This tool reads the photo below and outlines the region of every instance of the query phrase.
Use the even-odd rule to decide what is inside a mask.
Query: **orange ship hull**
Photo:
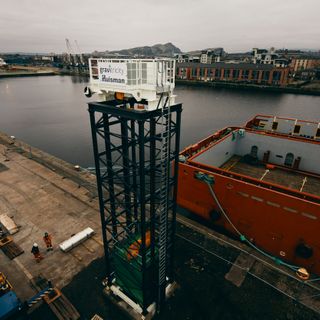
[[[320,197],[282,186],[228,170],[198,162],[195,156],[205,152],[226,136],[225,129],[192,146],[187,148],[181,153],[183,160],[179,164],[178,191],[177,201],[180,206],[224,229],[238,236],[239,232],[254,245],[269,254],[295,266],[305,268],[310,272],[320,275]],[[214,180],[212,187],[216,196],[219,200],[219,206],[213,197],[207,184],[197,178],[198,172],[210,175]],[[234,226],[232,226],[224,214],[221,214],[220,205]],[[273,169],[273,165],[266,164],[266,173]]]

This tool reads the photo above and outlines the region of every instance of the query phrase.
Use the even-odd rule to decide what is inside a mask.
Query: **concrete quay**
[[[43,76],[54,75],[58,73],[56,68],[50,68],[42,67],[30,66],[10,65],[10,67],[6,69],[1,69],[0,67],[0,78],[17,77]]]
[[[12,218],[19,227],[19,231],[13,237],[15,241],[25,252],[15,259],[11,260],[0,250],[0,271],[4,272],[13,285],[14,289],[22,301],[29,298],[35,293],[28,281],[40,274],[53,282],[56,286],[61,288],[67,285],[74,276],[96,259],[103,255],[103,248],[101,236],[100,219],[97,200],[89,187],[95,178],[88,173],[78,173],[71,165],[33,148],[32,149],[22,142],[13,141],[10,137],[0,133],[0,212],[6,214]],[[93,238],[89,239],[68,253],[64,253],[58,248],[58,244],[87,227],[91,227],[96,233]],[[44,258],[40,263],[36,263],[30,251],[34,242],[38,243]],[[48,232],[52,235],[54,250],[46,253],[45,244],[42,239],[44,232]],[[85,176],[88,189],[84,188],[82,183]]]
[[[29,71],[31,72],[25,71],[17,71],[13,72],[0,72],[0,78],[4,78],[21,77],[28,77],[39,76],[43,76],[56,75],[56,73],[52,71],[43,71],[35,72]]]
[[[19,141],[15,140],[0,132],[0,212],[12,217],[20,229],[13,237],[15,242],[24,249],[24,253],[12,261],[0,251],[0,270],[6,274],[19,298],[24,301],[36,293],[29,281],[40,274],[53,281],[54,285],[60,288],[81,314],[81,319],[90,319],[96,313],[104,319],[116,320],[127,319],[104,298],[101,282],[105,275],[98,202],[95,185],[95,177],[87,171],[76,171],[73,165]],[[320,319],[319,281],[304,283],[296,279],[295,274],[279,266],[274,265],[246,246],[221,234],[206,226],[185,217],[185,213],[181,209],[177,219],[177,229],[175,263],[176,279],[180,287],[169,301],[158,319],[188,319],[192,320],[213,319],[258,319]],[[96,231],[95,236],[67,253],[60,251],[58,244],[86,227],[90,227]],[[56,319],[45,304],[30,315],[31,320]],[[53,235],[54,251],[46,252],[42,237],[45,230]],[[36,263],[30,251],[34,242],[38,243],[44,258],[40,263]]]
[[[257,85],[253,84],[239,83],[223,81],[214,81],[192,80],[186,80],[176,79],[176,85],[182,85],[200,87],[225,88],[233,90],[262,91],[280,93],[289,93],[296,94],[320,96],[320,90],[319,85],[307,85],[300,87],[295,87],[285,86],[281,87],[275,86]]]

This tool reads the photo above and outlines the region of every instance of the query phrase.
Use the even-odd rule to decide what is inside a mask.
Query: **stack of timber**
[[[24,250],[12,240],[11,241],[6,243],[6,244],[1,247],[2,250],[7,257],[12,260],[23,253],[24,253]]]
[[[0,235],[0,248],[1,248],[13,241],[12,237],[8,236],[7,237],[4,233],[1,237]]]

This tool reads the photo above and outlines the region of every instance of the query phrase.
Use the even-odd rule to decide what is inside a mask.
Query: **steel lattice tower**
[[[140,305],[144,314],[151,303],[156,302],[158,312],[165,299],[166,286],[173,281],[174,236],[175,232],[178,162],[182,105],[178,104],[168,107],[167,106],[150,111],[140,111],[126,108],[115,100],[103,102],[89,102],[89,109],[93,143],[104,248],[107,277],[109,285],[117,283],[123,292]],[[129,279],[132,273],[136,276]]]

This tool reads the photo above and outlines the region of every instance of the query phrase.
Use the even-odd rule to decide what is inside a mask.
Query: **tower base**
[[[140,305],[136,303],[122,291],[120,287],[116,285],[112,284],[111,286],[107,286],[103,291],[104,294],[110,302],[116,306],[119,310],[121,312],[126,315],[129,319],[136,320],[152,320],[156,313],[156,303],[154,302],[148,306],[145,314],[143,314],[143,311]],[[166,290],[166,299],[170,298],[174,293],[174,292],[178,287],[178,283],[174,282],[167,285]]]

